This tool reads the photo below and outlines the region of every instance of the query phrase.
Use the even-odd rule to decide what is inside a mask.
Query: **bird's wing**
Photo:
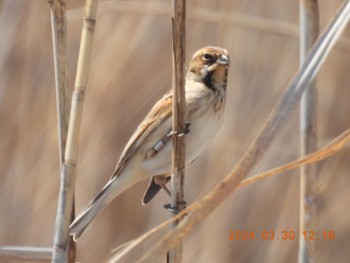
[[[136,152],[145,141],[159,126],[165,122],[171,117],[172,113],[172,102],[173,98],[171,90],[163,96],[163,98],[156,103],[148,114],[143,120],[134,133],[127,144],[119,160],[112,178],[118,176],[123,167],[131,156]]]

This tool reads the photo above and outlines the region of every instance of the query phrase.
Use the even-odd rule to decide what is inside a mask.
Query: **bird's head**
[[[228,70],[230,63],[229,54],[227,50],[219,47],[209,46],[201,49],[195,52],[190,63],[188,71],[188,78],[189,78],[195,81],[200,81],[204,83],[208,88],[213,89],[226,89]]]

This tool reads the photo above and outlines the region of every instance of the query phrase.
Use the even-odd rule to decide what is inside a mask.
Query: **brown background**
[[[46,1],[6,0],[0,2],[0,71],[0,244],[15,245],[51,246],[52,242],[59,183],[59,174],[53,64],[49,6]],[[267,0],[263,1],[219,1],[188,1],[187,38],[187,62],[195,50],[207,45],[217,45],[229,49],[232,62],[229,75],[227,107],[225,121],[216,138],[204,154],[187,170],[186,187],[186,199],[189,204],[196,201],[213,187],[229,172],[260,128],[274,104],[298,68],[298,1]],[[171,85],[171,48],[170,1],[100,1],[91,68],[83,120],[76,195],[78,213],[107,181],[121,152],[132,132],[148,110]],[[284,230],[298,231],[299,213],[299,185],[298,172],[294,171],[239,190],[188,236],[184,244],[184,262],[273,262],[297,262],[298,241],[228,241],[228,231],[232,229],[255,231],[272,230],[277,234]],[[141,206],[141,197],[148,182],[142,182],[119,197],[95,220],[78,243],[78,262],[103,262],[110,258],[112,249],[136,237],[167,219],[170,215],[161,207],[169,200],[163,192],[147,207]],[[318,165],[317,231],[335,230],[336,241],[316,241],[316,263],[347,262],[350,256],[349,167],[349,147],[345,147],[341,152]],[[319,146],[323,145],[349,127],[350,101],[349,83],[350,49],[350,33],[348,28],[322,68],[318,77],[319,97]],[[255,172],[262,171],[298,157],[299,132],[298,115],[295,115]],[[81,30],[83,1],[68,1],[69,86],[73,86]],[[320,0],[321,28],[325,26],[342,1],[338,0]],[[132,262],[153,243],[149,242],[124,262]]]

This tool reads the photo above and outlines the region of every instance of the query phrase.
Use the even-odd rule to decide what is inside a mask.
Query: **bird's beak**
[[[220,65],[229,65],[230,62],[228,57],[224,55],[219,55],[221,56],[217,59],[216,63]]]

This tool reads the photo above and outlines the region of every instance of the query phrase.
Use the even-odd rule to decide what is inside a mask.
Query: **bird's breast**
[[[186,162],[189,163],[196,159],[205,148],[212,140],[215,136],[222,123],[223,119],[223,115],[225,103],[225,98],[219,94],[209,93],[206,97],[202,98],[202,101],[198,101],[198,105],[188,105],[188,113],[186,121],[191,122],[190,131],[186,136]]]

